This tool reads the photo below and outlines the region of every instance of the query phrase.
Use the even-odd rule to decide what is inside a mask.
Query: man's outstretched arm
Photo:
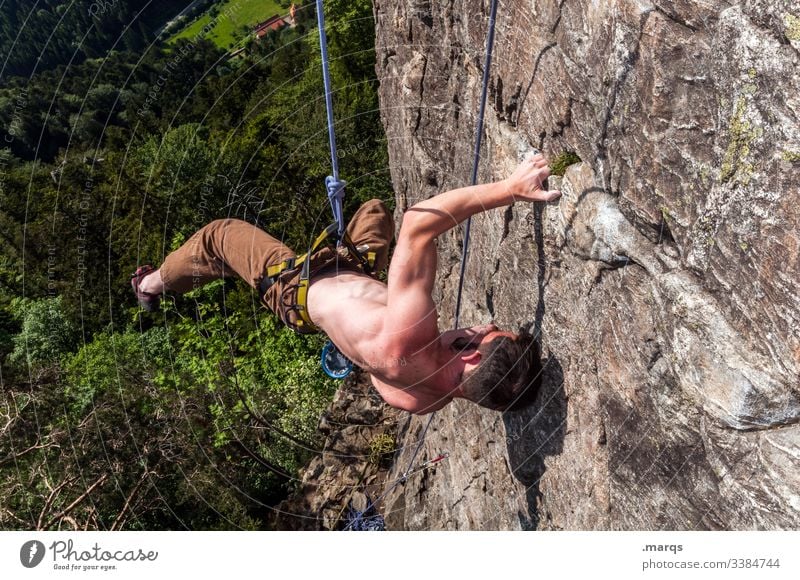
[[[435,238],[474,215],[492,209],[509,205],[516,201],[551,201],[560,196],[560,192],[544,190],[544,183],[550,173],[547,161],[542,154],[531,156],[518,166],[514,173],[506,179],[498,182],[466,187],[446,192],[412,206],[405,214],[400,235],[405,228],[409,235]]]
[[[411,353],[430,346],[429,342],[438,338],[437,312],[431,296],[436,273],[437,259],[434,241],[438,236],[475,214],[519,201],[549,201],[557,198],[561,192],[544,190],[543,184],[549,175],[546,159],[541,155],[535,155],[523,162],[509,178],[498,182],[462,188],[443,193],[409,208],[404,216],[389,272],[387,320],[384,329],[392,337],[395,344],[401,345]]]

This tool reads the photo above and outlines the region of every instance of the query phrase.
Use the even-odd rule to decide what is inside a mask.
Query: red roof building
[[[284,18],[279,15],[275,15],[260,23],[254,27],[254,31],[259,39],[272,32],[277,31],[289,25]]]

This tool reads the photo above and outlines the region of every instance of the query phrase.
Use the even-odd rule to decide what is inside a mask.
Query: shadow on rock
[[[567,424],[567,403],[565,395],[563,369],[557,358],[552,355],[542,362],[541,382],[535,404],[526,409],[505,413],[503,417],[507,435],[506,440],[509,462],[513,474],[527,489],[528,514],[519,514],[523,529],[535,529],[541,527],[541,518],[538,507],[540,495],[539,484],[546,469],[544,458],[562,453]]]

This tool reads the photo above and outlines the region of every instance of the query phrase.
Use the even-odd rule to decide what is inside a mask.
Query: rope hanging
[[[492,0],[489,22],[486,55],[482,83],[482,91],[476,128],[475,145],[471,183],[474,187],[477,183],[477,179],[479,166],[483,132],[485,109],[487,98],[489,77],[492,59],[495,31],[495,25],[498,0]],[[459,322],[462,299],[463,283],[469,246],[472,217],[470,216],[466,221],[458,287],[455,314],[454,329],[459,328]]]
[[[343,212],[343,204],[346,182],[339,177],[338,155],[334,119],[332,92],[332,85],[330,76],[327,38],[325,30],[325,24],[323,0],[316,0],[316,5],[325,98],[332,171],[332,175],[326,177],[325,184],[332,213],[337,226],[337,244],[340,244],[345,232],[345,224]],[[342,379],[348,375],[352,369],[352,363],[344,357],[333,342],[329,340],[323,349],[322,358],[322,366],[328,376],[338,379]],[[327,353],[333,353],[335,361],[337,354],[339,359],[345,362],[344,366],[332,370],[326,363],[328,357]]]
[[[338,227],[338,235],[340,239],[344,233],[343,202],[346,182],[339,178],[338,156],[334,123],[332,93],[329,65],[327,42],[325,27],[323,0],[316,0],[316,4],[324,85],[328,129],[332,169],[332,175],[328,176],[325,181],[328,197],[333,215]]]
[[[405,482],[410,475],[448,457],[447,453],[425,463],[416,470],[411,470],[425,440],[426,434],[435,415],[433,411],[429,416],[407,469],[399,479],[374,502],[368,499],[367,508],[362,512],[351,509],[348,515],[349,522],[345,530],[384,530],[384,520],[375,509],[376,504],[400,483]],[[482,80],[482,90],[476,127],[476,133],[471,184],[476,186],[479,166],[484,124],[485,110],[488,92],[488,86],[494,43],[498,0],[492,0],[488,26],[486,55]],[[463,284],[470,237],[471,217],[466,222],[465,229],[455,314],[454,330],[458,328],[462,298]]]

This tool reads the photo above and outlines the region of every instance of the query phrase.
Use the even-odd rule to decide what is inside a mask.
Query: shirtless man
[[[373,384],[388,405],[422,415],[441,408],[457,397],[500,411],[525,407],[533,401],[539,368],[538,352],[532,336],[501,331],[493,324],[440,332],[437,310],[431,296],[437,268],[436,238],[475,214],[519,201],[552,201],[561,195],[559,191],[547,191],[544,186],[550,170],[543,155],[532,155],[503,181],[453,190],[416,204],[405,212],[388,274],[388,283],[380,282],[342,258],[341,251],[326,248],[319,259],[312,259],[312,273],[306,302],[307,314],[314,326],[326,333],[346,357],[370,373]],[[153,307],[163,291],[186,292],[215,278],[236,274],[262,293],[262,300],[289,325],[297,328],[298,320],[281,306],[296,299],[297,268],[288,270],[265,286],[265,268],[295,255],[276,239],[244,221],[228,219],[216,220],[196,233],[183,247],[168,256],[158,271],[146,266],[138,269],[131,282],[142,306]],[[390,216],[381,202],[373,201],[361,207],[348,228],[355,245],[365,245],[378,252],[378,270],[385,266],[391,234],[380,234],[394,227]]]

